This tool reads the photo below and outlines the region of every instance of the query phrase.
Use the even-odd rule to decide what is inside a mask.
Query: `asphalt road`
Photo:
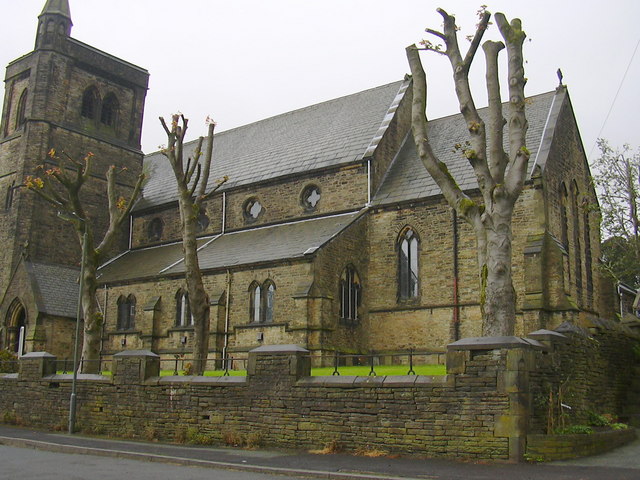
[[[0,479],[5,480],[33,479],[44,480],[171,480],[179,479],[184,480],[294,480],[295,477],[277,476],[267,474],[186,466],[181,466],[150,462],[86,455],[58,453],[22,448],[0,446]]]

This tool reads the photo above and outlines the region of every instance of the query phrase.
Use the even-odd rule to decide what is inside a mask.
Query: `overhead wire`
[[[600,138],[610,116],[620,92],[634,59],[640,45],[640,37],[629,61],[624,74],[619,85],[606,116],[595,140],[591,150],[589,154],[588,158],[591,158],[593,152],[597,145],[598,139]]]

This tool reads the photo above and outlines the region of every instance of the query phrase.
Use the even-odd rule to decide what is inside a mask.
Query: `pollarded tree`
[[[88,153],[82,161],[78,161],[62,151],[59,155],[53,148],[48,155],[56,163],[55,167],[46,170],[37,176],[27,176],[24,185],[47,202],[57,208],[61,218],[73,224],[81,245],[85,248],[81,297],[81,304],[84,323],[84,329],[82,353],[82,373],[95,373],[99,372],[100,344],[103,317],[98,311],[96,296],[97,284],[96,273],[99,266],[105,261],[113,244],[141,191],[144,175],[140,174],[128,200],[118,194],[116,183],[117,167],[111,165],[106,172],[109,224],[101,241],[96,242],[94,225],[88,216],[82,198],[82,189],[87,182],[91,181],[93,153]]]
[[[160,117],[160,121],[167,135],[167,146],[161,152],[167,158],[173,170],[178,188],[178,202],[180,215],[187,288],[189,304],[194,326],[193,370],[196,375],[202,375],[205,369],[208,355],[210,304],[204,286],[198,261],[197,248],[197,222],[203,202],[212,196],[219,187],[226,181],[227,177],[219,180],[215,186],[207,192],[212,156],[215,122],[209,122],[206,152],[202,160],[203,137],[199,138],[193,157],[184,158],[184,141],[188,126],[188,120],[182,115],[173,115],[171,125],[167,125],[164,118]]]
[[[616,281],[625,283],[635,288],[640,288],[640,222],[638,210],[640,199],[640,152],[632,150],[628,144],[619,149],[613,149],[605,139],[598,139],[600,157],[594,161],[594,182],[598,190],[600,203],[602,237],[606,238],[602,245],[602,265]]]
[[[421,48],[411,44],[406,50],[413,79],[412,131],[420,159],[441,190],[446,200],[472,227],[476,237],[480,284],[480,302],[482,310],[482,331],[485,336],[513,335],[515,323],[515,293],[512,280],[512,217],[515,204],[523,188],[530,154],[525,145],[525,138],[528,125],[525,114],[524,77],[522,46],[526,36],[519,19],[508,22],[502,13],[495,14],[495,18],[504,42],[487,41],[483,45],[486,61],[486,85],[488,93],[488,113],[487,124],[479,115],[470,89],[469,70],[483,36],[490,23],[490,13],[483,9],[479,13],[480,19],[466,55],[462,54],[458,42],[455,18],[443,10],[437,9],[445,21],[443,32],[427,29],[426,31],[445,42],[443,47],[424,40]],[[457,145],[474,170],[481,196],[480,200],[473,199],[459,187],[444,163],[437,158],[429,143],[426,110],[427,83],[420,57],[420,50],[427,50],[447,56],[451,64],[456,92],[469,134],[468,142]],[[509,148],[508,154],[503,148],[504,128],[507,122],[503,116],[498,67],[498,54],[506,45],[508,58],[509,114],[508,132]]]

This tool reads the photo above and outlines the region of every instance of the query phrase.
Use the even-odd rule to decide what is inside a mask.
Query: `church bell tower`
[[[118,182],[124,196],[131,190],[142,167],[141,132],[144,107],[149,75],[146,70],[81,42],[71,37],[72,22],[69,0],[47,0],[38,18],[34,50],[10,63],[6,68],[4,97],[0,127],[0,270],[0,327],[7,314],[7,304],[16,298],[15,273],[20,261],[74,267],[78,265],[80,254],[79,242],[73,228],[58,217],[55,209],[22,186],[26,176],[36,174],[38,168],[51,166],[47,154],[52,148],[81,160],[89,151],[94,154],[93,177],[84,187],[86,209],[99,237],[106,228],[108,221],[105,172],[110,165],[126,167]],[[126,234],[117,247],[126,248]],[[26,321],[31,322],[28,311]]]

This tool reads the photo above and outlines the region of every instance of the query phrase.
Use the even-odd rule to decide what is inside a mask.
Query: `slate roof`
[[[207,239],[202,239],[203,245],[198,254],[201,270],[212,270],[222,268],[288,259],[302,258],[313,253],[358,219],[364,212],[360,211],[317,218],[270,226],[261,227],[228,233]],[[161,273],[165,275],[180,274],[185,273],[184,262],[175,263],[183,257],[180,243],[130,251],[100,269],[99,283],[108,283],[156,276]]]
[[[377,145],[376,139],[381,136],[381,126],[386,127],[397,106],[399,91],[403,92],[409,82],[400,81],[304,108],[216,134],[214,139],[213,156],[210,178],[211,184],[226,175],[230,178],[221,190],[301,172],[354,162],[371,153],[370,147]],[[174,201],[177,197],[175,184],[169,163],[159,151],[145,157],[144,169],[149,179],[144,188],[141,200],[135,205],[135,210],[140,210]],[[185,144],[185,158],[193,153],[197,140]]]
[[[158,275],[161,271],[179,261],[183,258],[182,242],[175,243],[127,251],[101,267],[98,272],[98,283],[107,283],[115,279],[122,280],[127,280],[137,278],[144,278]],[[199,248],[207,241],[211,240],[211,237],[197,240]]]
[[[409,132],[380,187],[373,197],[372,204],[378,205],[424,198],[440,194],[440,190],[418,157],[413,139]],[[453,146],[457,143],[464,143],[468,138],[466,124],[461,114],[430,120],[428,134],[434,153],[447,165],[450,172],[463,191],[477,188],[477,181],[472,168],[460,151],[454,151]],[[535,163],[543,164],[542,158],[538,158],[538,152],[548,136],[553,134],[554,125],[550,125],[554,119],[549,115],[552,110],[557,114],[558,95],[564,95],[564,90],[559,93],[550,92],[527,98],[526,111],[529,128],[527,134],[527,146],[531,153],[529,164],[529,176]],[[485,119],[487,108],[479,109],[480,115]],[[505,128],[505,148],[507,148],[508,128]],[[502,110],[506,116],[509,107],[505,104]]]
[[[37,304],[40,312],[52,315],[71,318],[76,318],[77,312],[77,305],[79,285],[78,281],[80,272],[79,268],[56,265],[51,265],[27,262],[26,265],[33,286]]]

